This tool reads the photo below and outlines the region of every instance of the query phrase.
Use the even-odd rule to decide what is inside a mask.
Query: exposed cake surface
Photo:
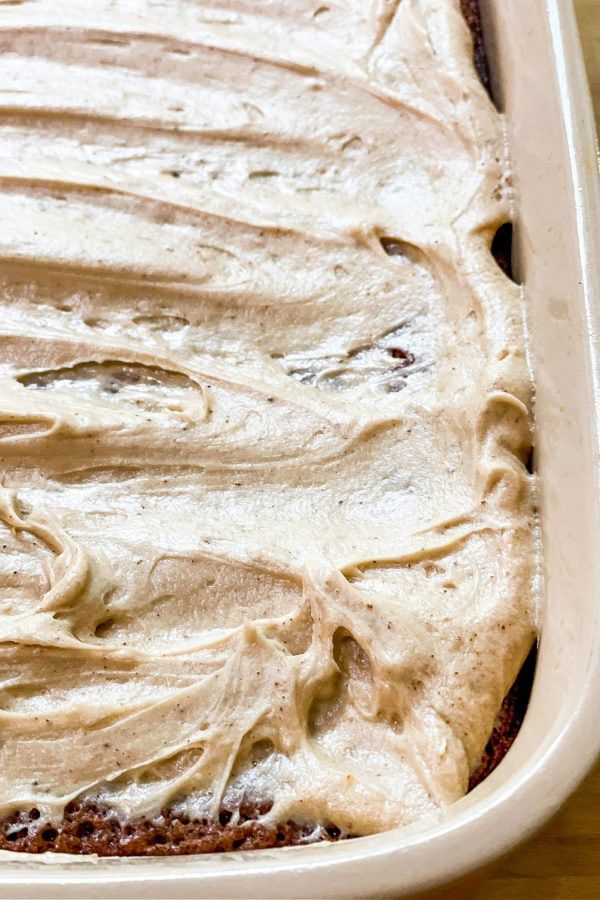
[[[241,825],[246,807],[267,831],[288,822],[290,843],[320,833],[365,834],[439,815],[467,790],[506,694],[529,650],[535,629],[531,498],[528,472],[531,388],[525,358],[520,289],[501,271],[490,253],[491,239],[512,212],[502,121],[478,79],[460,0],[381,2],[155,2],[151,0],[0,3],[0,280],[0,455],[2,462],[0,628],[0,815],[26,818],[31,834],[77,809],[109,810],[120,824],[168,815],[215,822],[226,807],[229,830]]]

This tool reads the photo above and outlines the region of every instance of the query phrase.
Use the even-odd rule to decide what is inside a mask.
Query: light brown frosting
[[[463,794],[503,698],[528,650],[534,627],[531,497],[524,461],[530,442],[530,397],[519,289],[500,271],[489,251],[491,237],[511,211],[502,122],[474,73],[469,36],[456,0],[168,0],[26,0],[0,4],[0,277],[2,282],[0,400],[2,560],[0,600],[0,811],[34,807],[56,817],[71,798],[97,795],[124,816],[154,815],[167,805],[204,817],[245,798],[275,800],[269,818],[332,822],[354,833],[369,833],[438,813]]]

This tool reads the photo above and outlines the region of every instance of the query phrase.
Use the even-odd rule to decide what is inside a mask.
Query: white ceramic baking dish
[[[211,898],[400,897],[440,885],[491,861],[530,834],[554,813],[591,766],[600,747],[600,357],[600,191],[593,121],[571,0],[482,0],[489,56],[496,90],[507,116],[519,207],[517,212],[518,268],[525,285],[532,363],[537,386],[536,465],[540,473],[540,505],[544,550],[544,588],[541,645],[531,702],[519,738],[498,769],[472,793],[453,806],[442,821],[337,844],[202,857],[125,860],[102,860],[46,854],[43,858],[0,852],[0,898]]]

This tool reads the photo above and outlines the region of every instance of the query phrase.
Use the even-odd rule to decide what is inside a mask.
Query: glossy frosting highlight
[[[273,801],[270,819],[332,823],[351,833],[370,833],[438,814],[464,793],[501,703],[531,644],[535,626],[529,451],[531,390],[525,358],[520,289],[501,272],[488,250],[495,230],[510,217],[511,196],[500,116],[479,84],[458,0],[294,1],[25,0],[0,6],[0,281],[0,455],[3,469],[0,604],[0,810],[37,808],[55,818],[75,796],[99,797],[124,817],[155,816],[166,806],[209,817],[245,798]]]

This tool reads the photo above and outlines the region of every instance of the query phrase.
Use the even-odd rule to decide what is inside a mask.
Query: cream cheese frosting
[[[269,819],[328,823],[362,835],[439,814],[465,792],[502,700],[531,645],[535,627],[531,486],[524,463],[529,449],[531,390],[524,349],[521,290],[500,271],[489,250],[493,234],[511,216],[503,122],[478,80],[458,0],[60,0],[0,3],[0,282],[0,456],[2,460],[0,622],[0,812],[36,807],[56,820],[73,797],[97,797],[126,819],[156,815],[166,806],[209,817],[246,799],[273,801]]]

